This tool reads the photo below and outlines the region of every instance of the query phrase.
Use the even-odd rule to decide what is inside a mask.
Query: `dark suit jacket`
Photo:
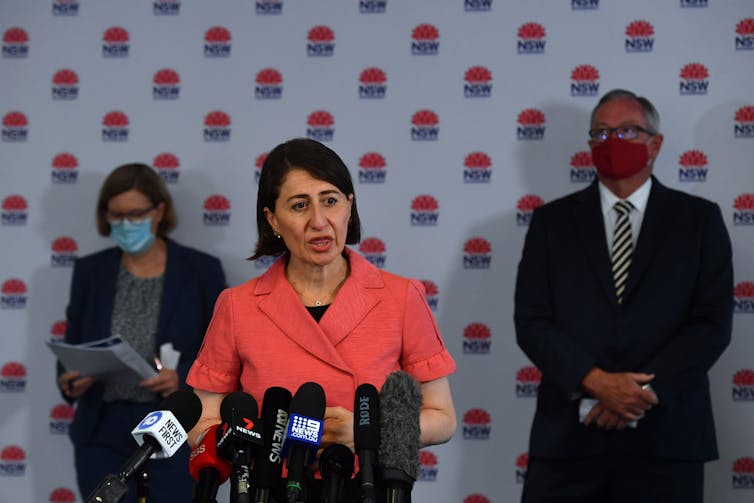
[[[225,286],[225,278],[219,259],[168,240],[166,269],[164,275],[163,294],[155,344],[155,351],[164,343],[172,343],[175,349],[181,353],[177,369],[181,387],[187,387],[185,379],[200,347],[212,314],[216,298]],[[73,273],[67,316],[66,342],[79,343],[97,340],[111,335],[111,321],[117,276],[123,252],[118,248],[109,248],[97,253],[80,258],[76,261]],[[103,385],[97,382],[78,401],[70,432],[74,444],[86,442],[96,427],[102,401]],[[137,425],[129,424],[112,426],[131,429]]]
[[[731,336],[733,281],[730,241],[718,206],[712,202],[665,187],[654,179],[629,272],[623,303],[619,306],[615,295],[597,182],[585,189],[537,208],[528,230],[518,272],[515,297],[515,321],[518,344],[543,374],[530,439],[530,456],[565,458],[599,454],[613,448],[654,458],[685,460],[709,460],[718,457],[707,372],[728,344]],[[610,432],[579,424],[577,394],[582,380],[593,365],[609,372],[633,371],[656,374],[652,385],[662,403],[639,421],[638,428]]]

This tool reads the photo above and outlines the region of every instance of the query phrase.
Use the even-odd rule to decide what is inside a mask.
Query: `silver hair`
[[[592,111],[590,120],[590,124],[593,124],[595,115],[598,108],[607,102],[618,99],[628,99],[636,101],[642,107],[643,113],[646,119],[651,133],[656,134],[660,132],[660,119],[659,114],[653,104],[647,98],[639,96],[630,91],[622,89],[613,89],[602,96],[597,104]]]

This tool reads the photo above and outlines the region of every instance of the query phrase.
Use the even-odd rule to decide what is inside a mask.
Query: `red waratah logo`
[[[53,183],[66,184],[76,183],[78,175],[77,169],[79,164],[77,158],[72,154],[68,152],[63,152],[56,155],[52,160],[51,164],[52,168],[51,177]]]
[[[24,461],[26,458],[26,454],[24,450],[20,447],[15,445],[11,445],[4,448],[0,452],[0,459],[2,462],[15,461]]]
[[[7,142],[23,142],[27,140],[28,136],[28,121],[26,115],[19,111],[9,111],[3,118],[2,141]]]
[[[584,150],[577,152],[571,156],[570,163],[570,179],[572,183],[591,183],[594,179],[596,175],[596,170],[593,161],[591,151]]]
[[[750,489],[754,488],[754,458],[748,457],[743,457],[737,459],[734,463],[732,469],[733,473],[732,478],[732,487],[735,489]]]
[[[518,39],[517,48],[518,54],[542,54],[545,50],[545,39],[546,33],[545,29],[541,24],[534,22],[527,22],[520,26],[517,33]]]
[[[165,68],[155,72],[153,79],[153,99],[176,99],[179,97],[180,87],[180,77],[177,71],[169,68]]]
[[[119,127],[126,127],[129,125],[129,121],[128,116],[124,113],[120,111],[111,111],[106,114],[103,118],[103,126],[112,128]]]
[[[634,38],[639,37],[650,37],[654,35],[654,29],[652,25],[648,22],[644,20],[635,20],[628,25],[625,32],[626,36]]]
[[[61,236],[54,240],[51,246],[51,265],[54,267],[72,267],[75,262],[78,249],[76,241],[68,236]]]
[[[654,38],[654,28],[651,23],[645,20],[635,20],[626,27],[625,33],[626,37],[625,44],[625,48],[626,52],[651,52],[653,48]]]
[[[707,94],[709,83],[709,72],[706,66],[700,63],[688,63],[680,70],[680,95],[698,95]]]
[[[334,46],[335,34],[330,27],[323,25],[318,25],[311,28],[307,34],[307,55],[314,57],[332,56],[334,52]]]
[[[24,58],[28,56],[28,44],[29,38],[27,32],[23,29],[19,27],[11,27],[4,32],[3,37],[3,58]]]
[[[255,183],[258,183],[260,178],[264,163],[268,155],[268,152],[264,152],[256,157],[255,162],[255,166],[254,173]]]
[[[417,141],[433,141],[438,139],[439,133],[439,118],[434,111],[427,109],[423,109],[414,113],[411,119],[412,124],[411,133],[412,140]]]
[[[28,217],[27,207],[28,209],[26,199],[19,195],[15,194],[6,197],[2,202],[2,212],[1,217],[2,221],[2,225],[25,225]]]
[[[129,32],[123,28],[118,26],[114,26],[107,29],[103,34],[103,44],[102,48],[103,56],[108,58],[112,57],[119,58],[127,57],[129,53],[129,45],[130,39]]]
[[[491,416],[486,410],[479,408],[472,408],[465,412],[463,416],[463,439],[482,440],[486,440],[489,438],[491,430]]]
[[[129,128],[129,118],[123,111],[110,111],[103,116],[102,125],[102,140],[106,142],[124,142],[128,140]]]
[[[734,225],[754,225],[754,194],[746,193],[738,196],[734,201],[733,206],[735,210],[734,213]]]
[[[411,121],[416,127],[423,126],[434,126],[439,123],[439,119],[436,113],[430,110],[424,109],[416,112],[412,117]]]
[[[59,320],[54,322],[50,329],[50,333],[53,339],[63,340],[67,329],[67,320]]]
[[[517,117],[517,136],[518,140],[541,140],[544,138],[545,128],[545,116],[543,112],[534,108],[528,108],[521,111]]]
[[[0,371],[0,375],[4,378],[22,378],[26,376],[26,370],[23,364],[16,362],[9,362],[4,365]]]
[[[491,330],[486,324],[475,322],[465,326],[463,333],[463,352],[466,354],[486,354],[490,353],[491,345]]]
[[[380,153],[374,152],[367,152],[360,157],[359,162],[359,183],[384,183],[386,178],[386,160]]]
[[[531,366],[527,366],[518,370],[516,374],[516,396],[520,398],[529,398],[536,397],[538,393],[538,390],[542,377],[541,371],[535,367]]]
[[[754,386],[754,372],[750,369],[743,369],[735,373],[733,377],[733,384],[740,386]]]
[[[332,141],[334,137],[334,119],[331,113],[324,110],[318,110],[309,114],[307,121],[307,137],[321,142],[328,141]]]
[[[411,225],[420,226],[432,226],[437,225],[439,216],[438,210],[439,206],[437,199],[430,195],[423,194],[415,197],[411,203]]]
[[[53,407],[50,412],[49,425],[49,430],[51,434],[58,435],[67,434],[69,430],[71,422],[75,413],[75,409],[71,406],[67,404],[58,404]]]
[[[207,114],[204,119],[204,140],[208,142],[224,142],[230,140],[231,130],[231,120],[229,115],[222,111],[212,111]]]
[[[737,122],[734,126],[734,136],[737,138],[754,138],[754,106],[748,105],[738,109],[735,114],[735,121]]]
[[[425,290],[425,297],[429,306],[432,310],[436,310],[438,305],[439,288],[432,280],[420,280]]]
[[[489,69],[483,66],[473,66],[466,70],[464,75],[464,79],[469,83],[486,83],[492,80],[492,75]]]
[[[527,472],[528,468],[529,458],[528,452],[526,452],[521,454],[516,458],[515,465],[516,474],[515,475],[516,483],[523,483],[526,477]]]
[[[736,35],[735,40],[735,50],[750,50],[754,49],[754,18],[744,18],[736,24],[735,31]]]
[[[60,487],[53,490],[50,495],[49,499],[50,503],[75,503],[76,499],[76,495],[71,489],[64,487]]]
[[[205,32],[204,39],[204,57],[229,57],[231,50],[231,34],[229,30],[222,26],[215,26],[210,28]]]
[[[438,472],[438,459],[435,453],[426,449],[419,450],[419,469],[418,480],[428,482],[436,481]]]
[[[156,156],[153,161],[153,165],[155,169],[160,175],[165,183],[172,184],[177,183],[179,178],[179,172],[180,162],[178,157],[174,154],[165,152],[166,153],[161,153]]]
[[[490,499],[483,495],[478,493],[474,493],[464,498],[463,503],[490,503]]]
[[[358,248],[359,252],[371,263],[376,267],[383,268],[386,260],[386,247],[383,241],[378,238],[370,237],[361,241]]]
[[[492,79],[492,74],[489,69],[483,66],[473,66],[466,70],[464,77],[465,81],[464,88],[464,96],[468,98],[481,97],[487,97],[491,96],[492,89],[492,85],[490,82]]]
[[[599,71],[592,65],[585,64],[576,66],[571,73],[571,96],[594,96],[598,94],[599,90],[599,83],[598,81],[600,77]]]
[[[754,106],[748,105],[740,108],[736,111],[735,118],[736,121],[743,124],[749,124],[754,123]]]
[[[204,224],[213,226],[228,225],[230,218],[230,211],[231,205],[229,200],[224,196],[215,194],[209,197],[204,201]]]
[[[387,78],[386,74],[382,69],[375,67],[370,67],[363,70],[362,71],[359,76],[359,98],[375,98],[380,99],[386,97],[386,84]]]
[[[706,154],[699,150],[689,150],[680,155],[679,160],[679,181],[702,182],[706,181],[708,170],[706,167],[708,160]]]
[[[732,401],[754,401],[754,372],[750,369],[742,369],[735,373],[732,379]]]
[[[4,447],[0,453],[0,475],[9,476],[24,476],[26,464],[26,453],[21,447],[14,445]]]
[[[24,211],[28,208],[26,200],[22,196],[18,195],[12,195],[6,197],[3,201],[2,206],[3,210],[8,211]]]
[[[464,247],[463,265],[465,269],[489,269],[491,264],[491,246],[488,240],[481,237],[473,237],[465,242]]]
[[[517,225],[522,226],[528,226],[531,220],[533,212],[535,209],[544,204],[544,202],[540,196],[534,194],[530,194],[521,197],[517,203]]]
[[[744,281],[737,284],[734,289],[734,312],[739,313],[754,313],[754,282],[750,281]]]
[[[266,68],[259,71],[256,75],[255,80],[257,84],[269,86],[275,86],[280,85],[283,81],[283,77],[281,73],[276,69],[272,68]]]
[[[419,24],[412,31],[412,39],[411,50],[413,55],[436,55],[439,51],[439,31],[433,24]]]
[[[20,393],[25,391],[26,379],[26,369],[24,365],[18,362],[7,362],[0,370],[0,391],[5,392]]]
[[[255,99],[280,99],[282,95],[283,86],[282,88],[283,76],[279,70],[272,68],[266,68],[261,70],[256,74],[255,81]]]
[[[59,100],[70,100],[78,98],[78,88],[79,78],[75,71],[68,69],[60,69],[53,74],[52,83],[52,98]]]
[[[489,183],[491,180],[491,169],[492,161],[489,155],[481,151],[475,151],[468,153],[464,159],[464,166],[463,175],[464,183]]]

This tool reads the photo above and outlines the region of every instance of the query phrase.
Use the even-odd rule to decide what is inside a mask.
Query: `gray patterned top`
[[[111,321],[111,334],[119,335],[133,347],[135,351],[151,363],[155,356],[156,334],[161,304],[164,275],[152,278],[143,278],[135,276],[121,265],[116,282],[116,290]],[[112,383],[105,386],[103,401],[127,400],[138,402],[149,402],[158,401],[160,397],[157,394],[140,387],[136,384]]]

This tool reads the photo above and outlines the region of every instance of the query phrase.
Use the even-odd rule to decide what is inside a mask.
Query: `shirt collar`
[[[626,199],[628,201],[633,205],[636,210],[643,214],[645,211],[652,184],[652,178],[648,176],[647,180]],[[600,181],[598,184],[599,189],[603,214],[606,215],[620,199],[614,194]]]

